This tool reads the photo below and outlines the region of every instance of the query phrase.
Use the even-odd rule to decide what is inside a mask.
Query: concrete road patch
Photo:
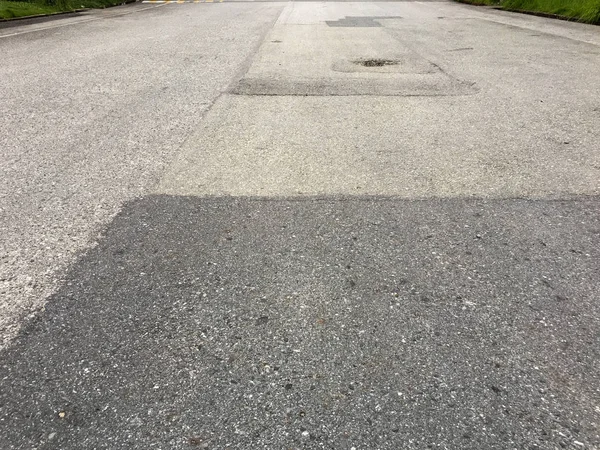
[[[591,145],[582,144],[580,139],[594,139],[600,129],[593,129],[584,111],[567,117],[559,113],[551,106],[540,105],[536,111],[549,121],[526,125],[521,132],[513,129],[531,105],[514,101],[504,104],[497,100],[483,102],[474,96],[451,100],[447,98],[404,98],[400,101],[393,97],[278,97],[224,96],[215,104],[195,136],[187,141],[180,155],[158,185],[157,192],[178,195],[288,196],[293,195],[392,195],[406,198],[482,196],[491,197],[561,197],[597,193],[600,188],[600,156]]]
[[[316,25],[277,25],[270,34],[256,56],[249,70],[232,92],[245,95],[318,95],[322,96],[359,95],[437,96],[452,95],[464,95],[476,92],[472,84],[448,74],[444,69],[415,52],[380,27],[332,27],[333,21]],[[398,63],[385,67],[361,67],[354,64],[358,60],[385,59]],[[372,21],[379,17],[364,17]]]
[[[200,130],[186,142],[182,152],[160,182],[157,192],[188,195],[270,196],[352,194],[392,195],[408,198],[439,197],[567,197],[575,195],[597,195],[600,191],[600,154],[595,150],[600,137],[600,79],[589,76],[600,63],[600,47],[568,37],[465,15],[472,10],[443,3],[418,5],[410,2],[380,5],[375,3],[323,4],[319,7],[293,3],[287,6],[232,94],[219,99]],[[381,27],[331,28],[326,23],[359,16],[376,18]],[[357,61],[386,60],[395,64],[362,67]],[[562,60],[555,59],[556,47],[561,48]],[[582,27],[581,39],[587,39],[587,27]]]

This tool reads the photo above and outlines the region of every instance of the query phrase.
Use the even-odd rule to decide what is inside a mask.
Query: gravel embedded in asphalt
[[[598,198],[563,201],[498,200],[441,200],[411,201],[380,198],[338,198],[271,200],[154,196],[128,203],[96,246],[73,267],[64,286],[4,354],[0,372],[1,438],[2,448],[192,448],[196,446],[212,448],[550,448],[582,442],[588,449],[600,445],[597,404],[599,389],[598,353],[600,216]]]

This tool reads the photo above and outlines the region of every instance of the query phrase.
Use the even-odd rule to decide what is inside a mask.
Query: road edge
[[[44,14],[40,14],[10,18],[0,18],[0,23],[14,22],[22,20],[44,18],[71,14],[75,15],[84,12],[97,9],[106,9],[133,3],[137,2],[139,0],[126,0],[121,3],[116,4],[102,7],[103,8],[85,8],[77,9],[70,11],[61,11],[52,13]]]

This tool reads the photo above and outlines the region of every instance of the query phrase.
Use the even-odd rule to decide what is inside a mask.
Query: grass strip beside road
[[[501,4],[504,9],[513,10],[547,13],[570,18],[589,23],[600,24],[600,0],[504,0]]]
[[[525,12],[549,14],[593,24],[600,24],[600,0],[458,0],[464,3],[479,5],[499,6],[507,10]]]
[[[9,19],[19,17],[31,16],[45,14],[50,14],[62,11],[61,9],[55,6],[50,6],[41,4],[26,2],[17,2],[0,0],[0,19]]]
[[[28,1],[14,1],[0,0],[0,19],[8,19],[32,16],[74,11],[79,9],[92,8],[102,8],[122,4],[126,0],[41,0],[26,2]]]

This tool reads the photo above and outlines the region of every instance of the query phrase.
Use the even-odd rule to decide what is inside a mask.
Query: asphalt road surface
[[[224,1],[220,2],[143,3],[65,16],[0,24],[0,409],[0,449],[191,449],[195,448],[462,449],[600,449],[600,28],[440,1],[331,2]]]

